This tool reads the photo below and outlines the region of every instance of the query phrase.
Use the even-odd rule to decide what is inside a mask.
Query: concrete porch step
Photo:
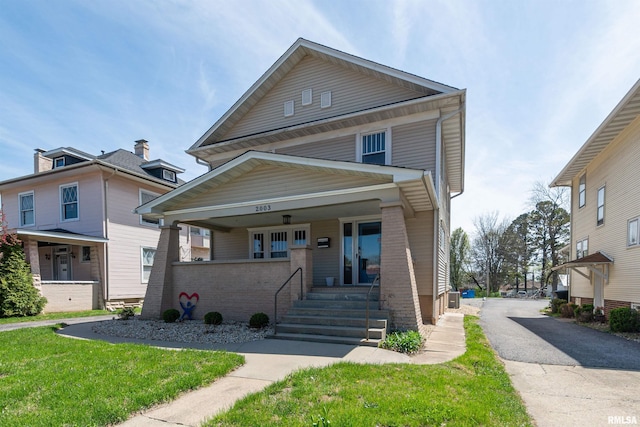
[[[303,300],[297,300],[293,302],[293,307],[298,308],[326,308],[349,309],[358,309],[365,310],[367,305],[366,301],[362,300],[353,301],[355,300],[312,299],[305,299]],[[370,310],[379,308],[379,304],[378,301],[370,301],[369,306]]]
[[[358,293],[336,292],[331,292],[325,291],[319,292],[314,291],[307,293],[306,300],[327,300],[350,301],[366,301],[367,297],[367,293]],[[369,296],[369,301],[378,303],[379,299],[379,292],[372,292]]]
[[[282,317],[281,322],[291,324],[311,324],[331,326],[343,326],[358,327],[364,329],[366,326],[366,317],[354,316],[341,317],[335,316],[324,316],[314,315],[294,314],[290,313]],[[370,328],[387,328],[387,316],[373,317],[370,312],[369,325]]]
[[[331,325],[309,324],[280,323],[277,327],[278,332],[277,337],[282,333],[291,333],[326,336],[335,336],[359,338],[365,338],[366,332],[364,327],[338,326]],[[376,339],[384,339],[386,334],[386,328],[373,328],[369,327],[369,337]]]
[[[363,338],[347,337],[339,336],[317,335],[294,333],[279,333],[276,335],[272,335],[265,337],[268,339],[278,339],[287,340],[304,341],[326,343],[340,344],[360,346],[368,346],[377,347],[381,340],[377,339],[369,339],[369,341]]]
[[[366,316],[366,309],[349,309],[335,308],[313,307],[293,307],[288,310],[288,315],[301,316],[335,317],[352,318],[360,318],[364,319]],[[389,315],[388,310],[380,310],[376,308],[370,308],[369,313],[370,318],[388,319]]]

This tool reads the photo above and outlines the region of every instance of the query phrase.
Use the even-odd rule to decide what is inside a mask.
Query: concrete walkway
[[[180,426],[197,426],[206,420],[229,408],[238,400],[251,393],[259,391],[274,382],[281,380],[294,371],[308,367],[321,367],[342,361],[377,364],[398,363],[436,364],[451,360],[465,352],[465,338],[463,326],[463,315],[458,313],[447,313],[440,320],[431,333],[427,342],[425,351],[413,357],[379,348],[270,339],[239,344],[215,345],[172,343],[146,340],[142,341],[95,334],[91,329],[92,323],[77,323],[66,327],[57,333],[74,338],[104,340],[114,343],[132,342],[168,348],[189,348],[232,351],[243,355],[246,361],[244,365],[208,386],[185,394],[171,402],[151,409],[133,417],[120,425],[129,427]]]

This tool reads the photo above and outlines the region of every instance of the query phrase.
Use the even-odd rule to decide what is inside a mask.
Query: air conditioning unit
[[[460,306],[460,292],[449,292],[448,301],[448,308],[454,309],[458,309]]]

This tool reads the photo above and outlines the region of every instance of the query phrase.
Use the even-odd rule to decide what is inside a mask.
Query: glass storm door
[[[362,285],[371,284],[380,270],[381,236],[381,222],[378,221],[374,222],[365,222],[343,223],[343,275],[344,285]]]

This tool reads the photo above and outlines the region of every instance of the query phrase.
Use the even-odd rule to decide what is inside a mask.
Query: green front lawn
[[[485,338],[475,317],[466,316],[465,321],[467,351],[463,356],[442,365],[365,365],[342,363],[325,368],[316,368],[300,371],[258,393],[251,395],[239,402],[229,411],[210,421],[207,426],[261,426],[265,425],[290,426],[324,426],[322,418],[333,426],[528,426],[533,425],[520,398],[513,388],[506,372]]]
[[[0,426],[55,426],[70,425],[87,426],[112,424],[126,420],[131,414],[159,403],[174,399],[181,393],[210,383],[243,363],[243,357],[232,353],[185,350],[181,351],[165,350],[141,345],[123,344],[115,345],[99,341],[76,340],[58,336],[52,327],[41,327],[0,332]]]
[[[70,312],[43,314],[33,316],[0,318],[0,325],[5,324],[19,323],[37,321],[52,320],[56,320],[70,318],[89,317],[93,316],[108,315],[118,316],[116,313],[105,310],[88,310],[90,311]]]

